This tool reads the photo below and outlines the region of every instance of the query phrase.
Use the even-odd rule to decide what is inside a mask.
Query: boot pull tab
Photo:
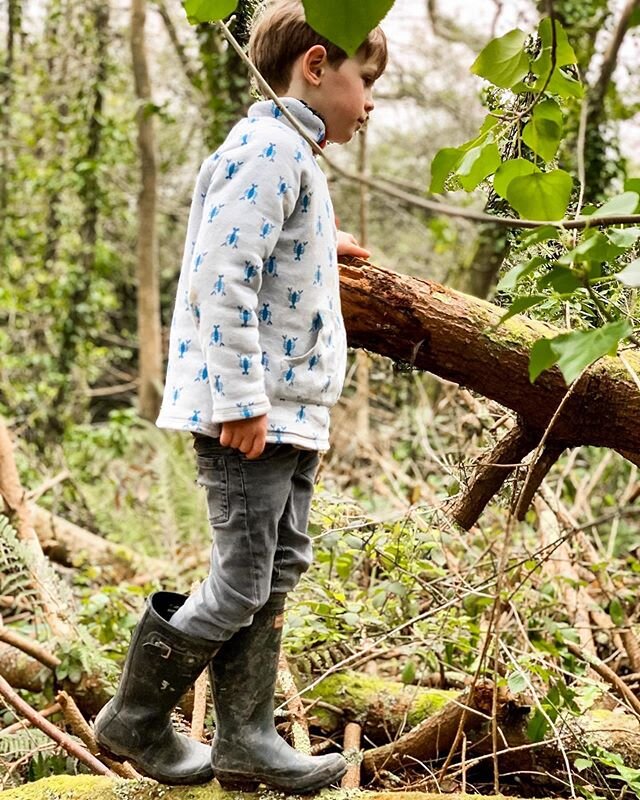
[[[277,630],[282,628],[284,623],[284,613],[281,613],[276,616],[275,616],[273,624],[273,629]]]

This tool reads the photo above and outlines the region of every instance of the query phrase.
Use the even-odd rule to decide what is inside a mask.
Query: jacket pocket
[[[327,406],[332,406],[337,402],[343,387],[346,364],[346,335],[341,315],[331,310],[320,310],[319,315],[321,322],[314,345],[303,354],[282,358],[278,386],[278,395],[280,400]]]

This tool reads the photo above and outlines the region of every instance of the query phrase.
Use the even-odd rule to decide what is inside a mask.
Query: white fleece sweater
[[[234,127],[221,147],[202,164],[195,187],[172,325],[165,392],[157,425],[219,436],[221,422],[268,414],[268,441],[289,443],[321,451],[329,447],[329,410],[341,394],[346,364],[346,337],[340,307],[335,219],[326,180],[309,146],[270,100],[252,104],[247,116]],[[286,107],[319,143],[326,133],[322,120],[298,99],[282,98]]]

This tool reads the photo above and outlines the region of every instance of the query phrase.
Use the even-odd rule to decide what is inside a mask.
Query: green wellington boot
[[[116,695],[99,713],[94,724],[97,741],[105,753],[128,759],[142,772],[162,783],[177,784],[193,784],[207,782],[213,778],[210,747],[175,732],[171,720],[171,712],[217,651],[221,643],[188,636],[167,622],[187,598],[183,595],[167,592],[156,592],[150,597],[145,611],[134,632]]]
[[[261,782],[274,789],[298,792],[310,792],[337,782],[348,768],[345,759],[339,754],[312,756],[301,753],[288,745],[276,731],[274,721],[274,695],[276,683],[285,595],[273,595],[265,606],[256,614],[251,625],[242,629],[224,644],[209,666],[215,706],[216,728],[212,751],[212,763],[215,776],[224,787],[254,788]]]

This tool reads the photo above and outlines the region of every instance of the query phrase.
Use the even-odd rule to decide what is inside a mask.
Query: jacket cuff
[[[248,419],[266,414],[271,410],[271,404],[265,395],[243,402],[238,402],[233,405],[227,406],[215,406],[211,419],[212,423],[219,423],[244,419]]]

